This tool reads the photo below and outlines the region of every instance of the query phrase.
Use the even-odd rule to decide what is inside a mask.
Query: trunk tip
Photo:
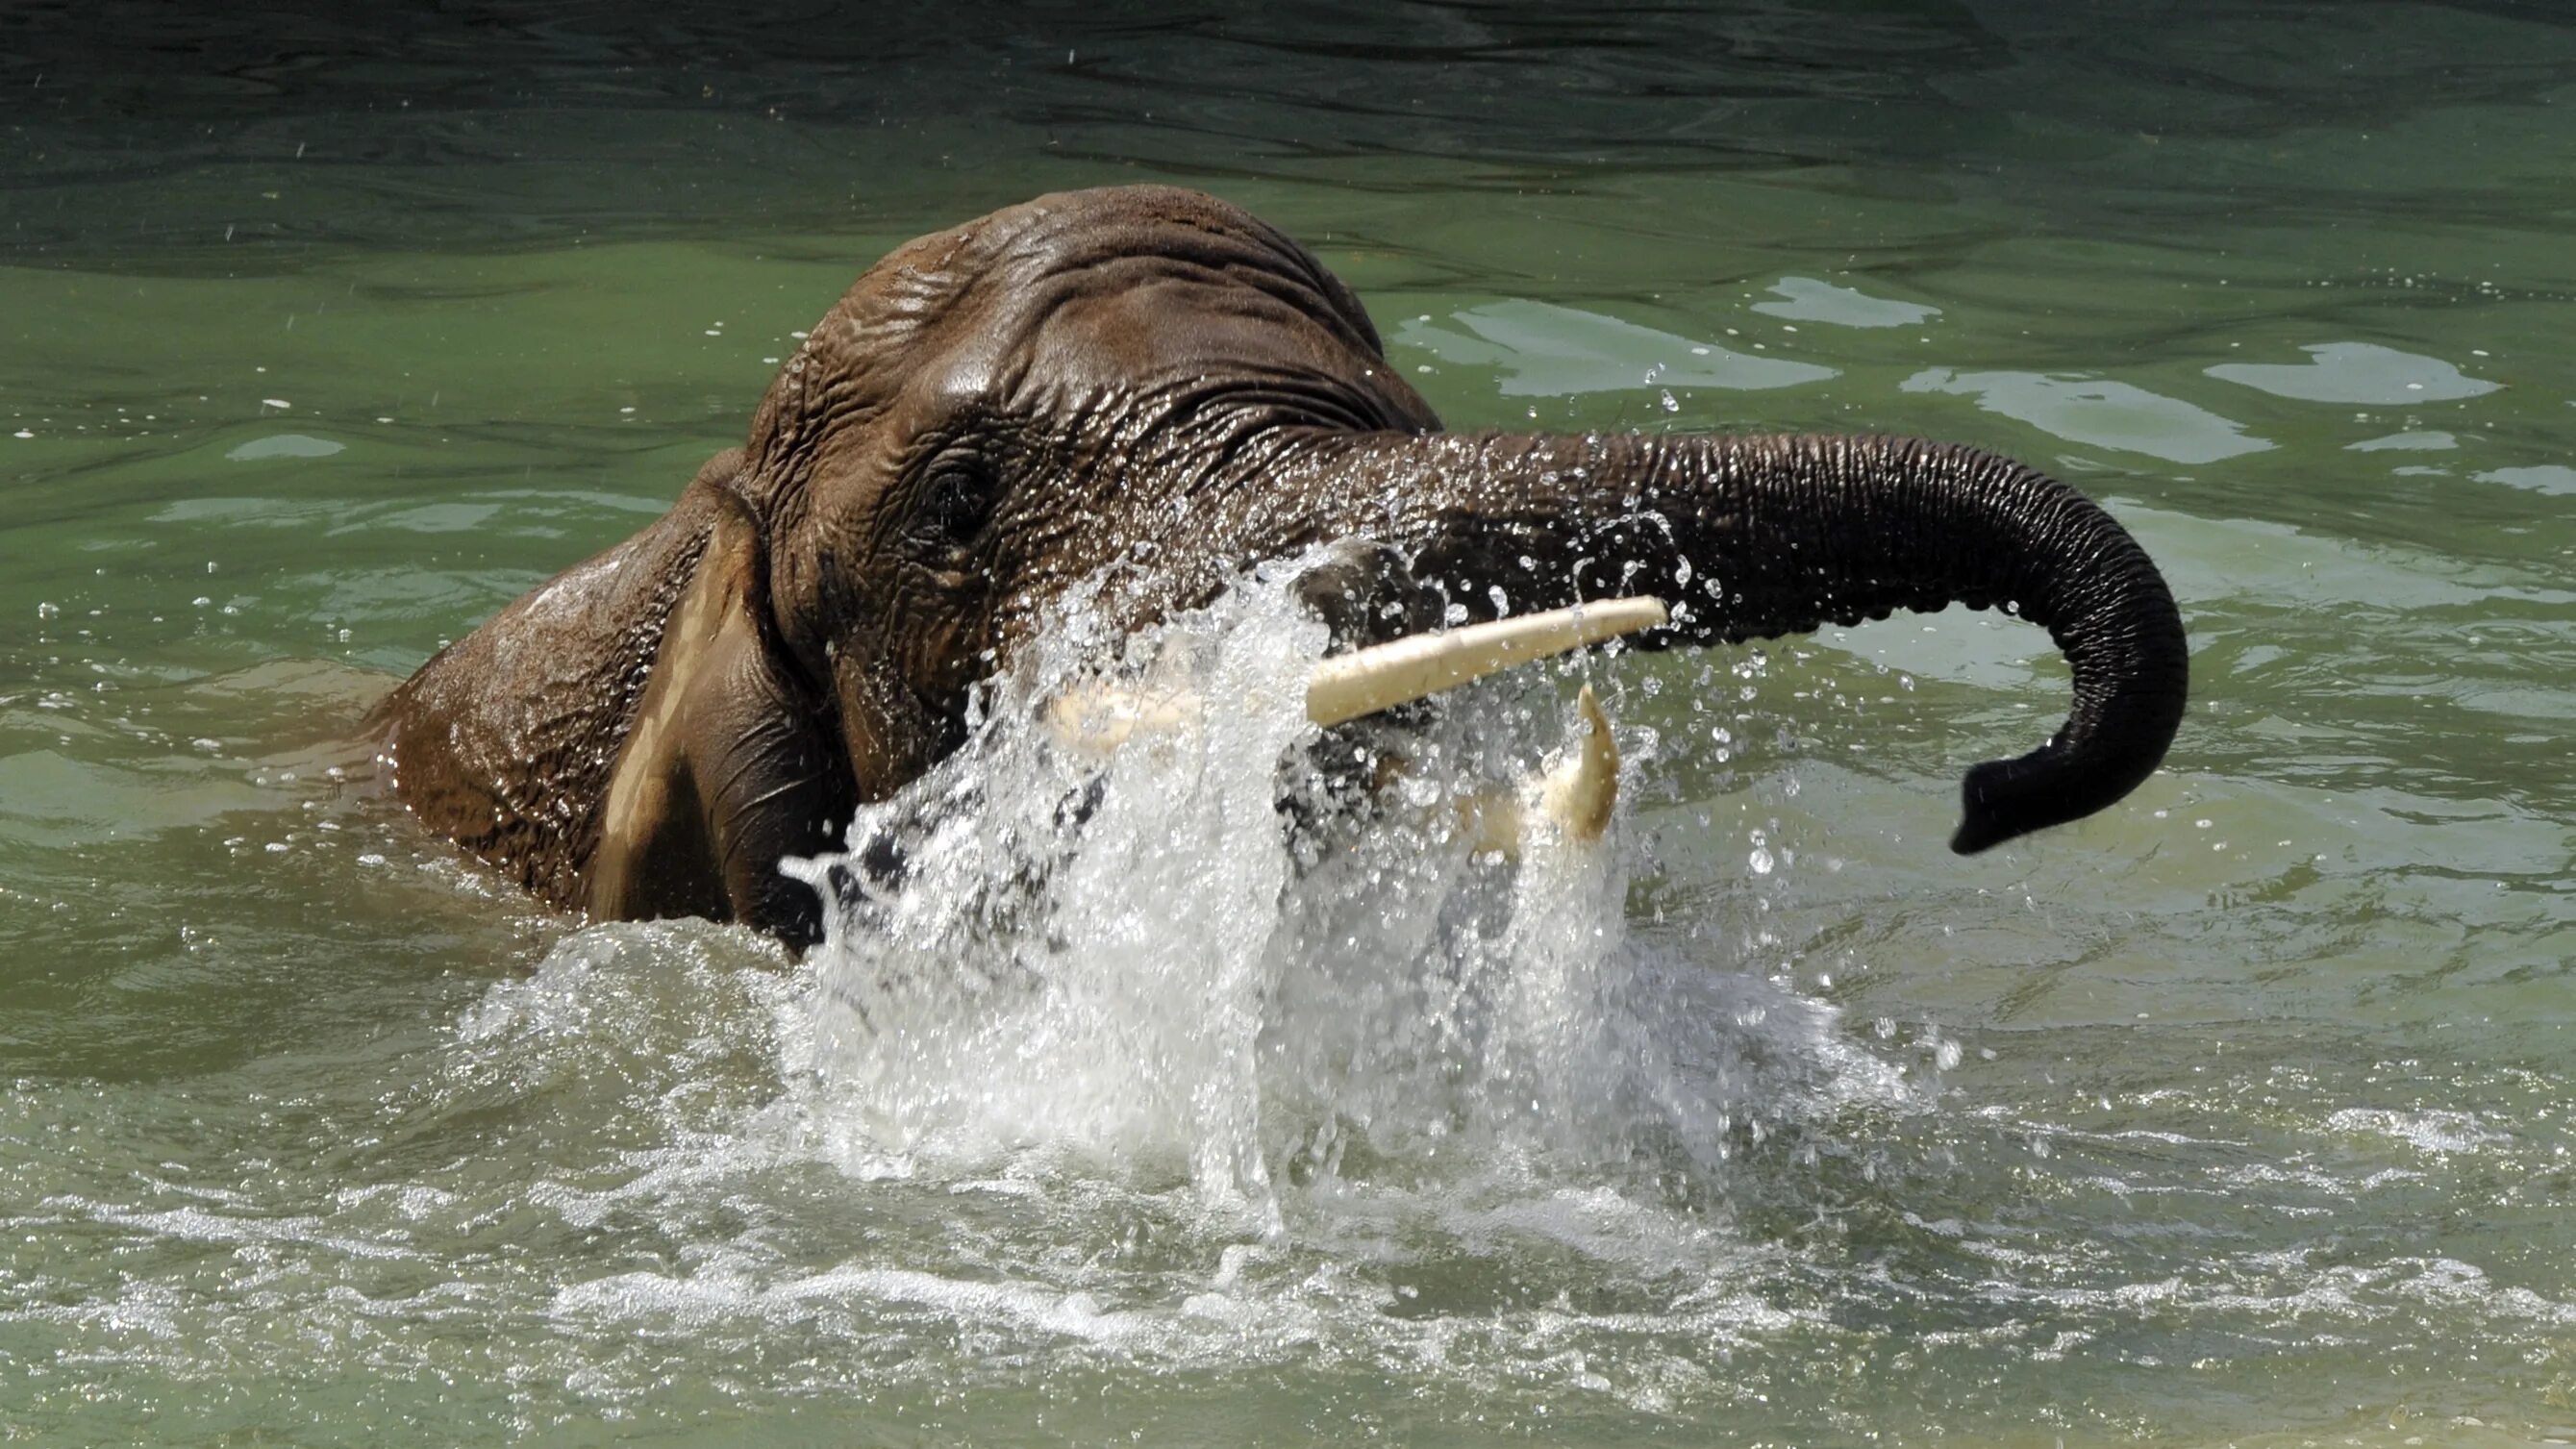
[[[1954,854],[1974,855],[2022,835],[2084,816],[2099,805],[2080,805],[2070,798],[2063,775],[2070,763],[2053,743],[2019,759],[1988,761],[1970,768],[1962,779],[1962,819],[1949,844]]]
[[[1975,855],[2026,831],[2003,823],[1993,814],[1971,806],[1950,841],[1950,850],[1959,855]]]
[[[1975,855],[2016,837],[2056,822],[2060,812],[2032,811],[2026,798],[2028,781],[2017,767],[2024,761],[1990,761],[1973,766],[1962,781],[1962,819],[1949,844],[1954,854]]]
[[[1984,762],[1969,769],[1962,782],[1963,817],[1949,844],[1955,853],[1969,856],[2041,829],[2080,820],[2118,801],[2150,775],[2164,752],[2112,761],[2087,751],[2069,751],[2055,742],[2019,759]]]

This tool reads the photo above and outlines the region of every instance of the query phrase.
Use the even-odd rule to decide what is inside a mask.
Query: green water
[[[0,1080],[0,1439],[56,1443],[959,1442],[2506,1443],[2576,1439],[2576,911],[2566,730],[2576,699],[2576,31],[2543,6],[2092,7],[1970,3],[1625,10],[1349,7],[1292,22],[1107,6],[629,20],[599,6],[305,18],[283,33],[136,4],[0,13]],[[1008,1084],[1050,1107],[1020,1142],[947,1140],[831,1026],[839,971],[703,925],[584,927],[510,896],[333,769],[332,741],[393,678],[524,588],[641,525],[743,424],[792,337],[893,243],[1049,188],[1146,178],[1207,186],[1284,225],[1362,292],[1400,365],[1454,426],[1873,428],[1973,440],[2053,469],[2109,503],[2164,565],[2193,633],[2196,704],[2165,770],[2111,813],[1971,862],[1940,849],[1960,768],[2026,746],[2064,710],[2063,671],[2020,625],[1948,613],[1739,653],[1593,664],[1635,761],[1605,916],[1522,883],[1514,918],[1591,921],[1641,1066],[1562,1077],[1538,1123],[1497,1089],[1300,1074],[1298,1030],[1367,1015],[1326,989],[1350,963],[1196,895],[1202,881],[1150,859],[1074,915],[1110,935],[1144,921],[1207,945],[1286,1046],[1228,1078],[1141,1055],[1147,1084],[1238,1088],[1263,1190],[1213,1191],[1204,1116],[1147,1110],[1118,1070]],[[1150,999],[1097,1024],[1140,1041],[1172,1026]],[[1402,917],[1400,881],[1350,885],[1358,911]],[[1552,1119],[1657,1146],[1597,1152]]]

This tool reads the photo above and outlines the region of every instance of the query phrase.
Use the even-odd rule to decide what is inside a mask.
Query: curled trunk
[[[1673,622],[1648,643],[1745,641],[1953,604],[2006,608],[2045,628],[2071,664],[2074,700],[2068,719],[2047,744],[2017,759],[1980,763],[1967,773],[1954,849],[1966,854],[2097,811],[2128,793],[2160,763],[2182,716],[2187,692],[2187,645],[2171,592],[2136,541],[2100,508],[2058,481],[2003,457],[1970,448],[1891,437],[1494,436],[1367,434],[1320,443],[1294,465],[1331,478],[1349,513],[1326,526],[1387,540],[1408,556],[1412,573],[1478,618],[1642,592],[1673,601]],[[1320,496],[1294,484],[1286,496]]]

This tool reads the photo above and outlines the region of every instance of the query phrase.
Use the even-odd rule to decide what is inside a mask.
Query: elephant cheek
[[[924,704],[891,664],[881,658],[860,658],[844,652],[833,662],[834,684],[843,737],[858,798],[865,803],[881,802],[926,771],[953,746],[954,725]]]

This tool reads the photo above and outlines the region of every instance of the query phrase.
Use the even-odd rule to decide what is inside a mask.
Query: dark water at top
[[[2576,977],[2576,794],[2563,747],[2576,697],[2576,28],[2552,5],[2012,5],[1135,7],[348,7],[277,19],[140,4],[0,7],[0,1079],[0,1433],[49,1442],[982,1442],[1563,1441],[2495,1444],[2576,1438]],[[1350,874],[1291,887],[1257,797],[1280,735],[1117,765],[1103,824],[1055,887],[1048,1009],[1033,1018],[935,988],[990,945],[928,904],[920,960],[860,937],[801,965],[708,926],[583,926],[516,901],[300,750],[507,599],[648,521],[743,423],[793,337],[890,245],[1050,188],[1149,178],[1214,189],[1299,235],[1362,293],[1401,366],[1454,426],[1901,429],[1985,444],[2061,473],[2121,515],[2172,578],[2194,638],[2197,705],[2165,770],[2116,811],[1985,859],[1940,850],[1958,768],[2024,746],[2063,710],[2063,670],[2019,624],[1950,612],[1749,651],[1587,665],[1632,747],[1615,857],[1479,877],[1383,844]],[[1257,673],[1311,644],[1261,589],[1184,631],[1225,668]],[[1488,690],[1493,748],[1534,760],[1572,683],[1546,674]],[[980,752],[997,821],[1044,794],[1024,742],[1001,731]],[[848,1030],[848,1008],[887,979],[925,986],[900,1050]]]

